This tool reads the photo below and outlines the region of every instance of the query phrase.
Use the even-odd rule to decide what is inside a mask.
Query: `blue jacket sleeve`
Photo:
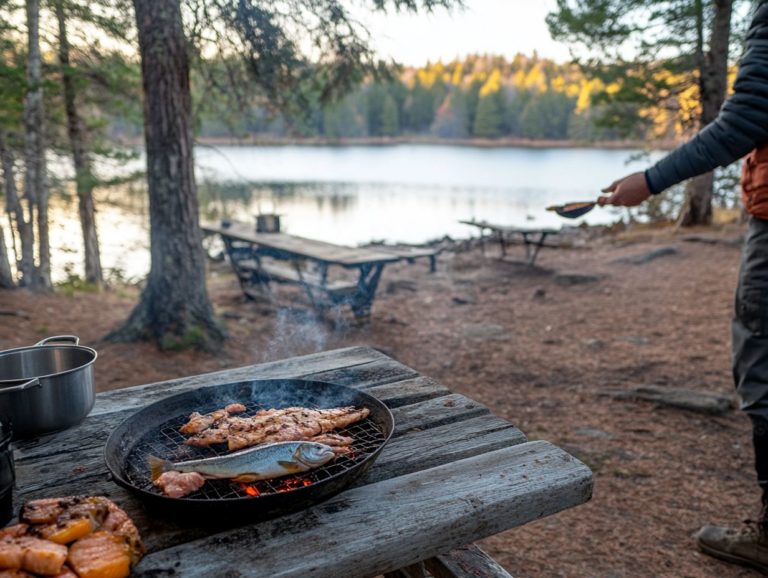
[[[732,96],[726,100],[717,118],[689,141],[677,148],[646,171],[645,176],[649,187],[653,193],[658,193],[689,178],[706,173],[717,167],[725,166],[742,157],[754,149],[768,142],[768,2],[760,4],[747,37],[747,48],[741,60]]]

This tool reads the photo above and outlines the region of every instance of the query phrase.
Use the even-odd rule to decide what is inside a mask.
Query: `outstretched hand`
[[[643,172],[636,172],[616,181],[609,186],[601,190],[604,193],[612,193],[609,195],[599,197],[597,201],[599,205],[633,206],[639,205],[651,195]]]

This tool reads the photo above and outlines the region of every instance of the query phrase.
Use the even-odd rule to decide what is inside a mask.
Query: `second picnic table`
[[[356,319],[364,319],[369,316],[383,269],[388,264],[399,261],[403,258],[395,253],[369,248],[348,247],[283,233],[258,233],[249,224],[234,222],[228,226],[207,224],[202,226],[204,233],[220,235],[229,258],[246,295],[251,297],[250,290],[255,289],[269,290],[271,283],[287,283],[300,286],[305,292],[311,304],[320,311],[339,305],[349,305]],[[357,272],[357,280],[329,279],[329,270],[332,266]],[[311,268],[301,267],[305,262],[310,262]]]
[[[485,245],[486,231],[488,231],[490,237],[496,240],[500,243],[502,253],[502,257],[506,256],[506,249],[511,237],[520,236],[525,247],[526,255],[526,263],[532,267],[535,263],[539,252],[542,247],[556,247],[556,245],[547,244],[546,240],[548,236],[556,235],[560,233],[558,229],[544,228],[524,228],[490,223],[486,221],[464,220],[459,220],[461,224],[469,225],[479,228],[481,237],[483,251],[485,251]]]

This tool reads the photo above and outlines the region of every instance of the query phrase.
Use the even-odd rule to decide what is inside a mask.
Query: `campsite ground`
[[[103,344],[98,340],[128,315],[138,293],[136,288],[121,288],[98,294],[34,296],[24,291],[0,292],[0,309],[6,316],[0,327],[2,349],[29,344],[49,335],[74,333],[99,350],[96,373],[100,391],[352,345],[373,345],[454,390],[486,404],[494,412],[512,421],[532,439],[549,439],[585,461],[595,472],[595,494],[591,503],[489,539],[482,545],[515,576],[620,577],[658,576],[723,577],[750,576],[751,572],[712,560],[696,551],[691,535],[705,522],[736,523],[758,513],[748,421],[736,409],[720,418],[641,402],[619,401],[600,394],[605,389],[657,384],[731,395],[729,329],[739,258],[739,227],[733,226],[697,232],[716,243],[686,242],[683,234],[670,229],[646,230],[594,236],[575,249],[543,252],[534,270],[513,262],[515,248],[506,260],[499,260],[494,246],[484,258],[477,246],[441,255],[437,274],[430,275],[424,262],[387,268],[370,324],[360,327],[342,323],[339,328],[293,313],[272,302],[245,302],[233,275],[224,264],[212,264],[208,285],[218,313],[224,317],[231,337],[222,353],[160,352],[147,344]],[[617,260],[672,246],[676,250],[640,265]]]

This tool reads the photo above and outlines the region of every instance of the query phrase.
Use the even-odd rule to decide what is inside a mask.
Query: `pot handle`
[[[54,336],[46,338],[42,340],[35,344],[35,346],[43,346],[48,344],[52,342],[70,342],[75,345],[79,345],[79,337],[72,335],[62,335],[58,336]]]
[[[14,386],[8,387],[0,387],[0,395],[6,393],[25,390],[34,387],[41,387],[41,382],[40,384],[39,378],[36,377],[22,384]]]

